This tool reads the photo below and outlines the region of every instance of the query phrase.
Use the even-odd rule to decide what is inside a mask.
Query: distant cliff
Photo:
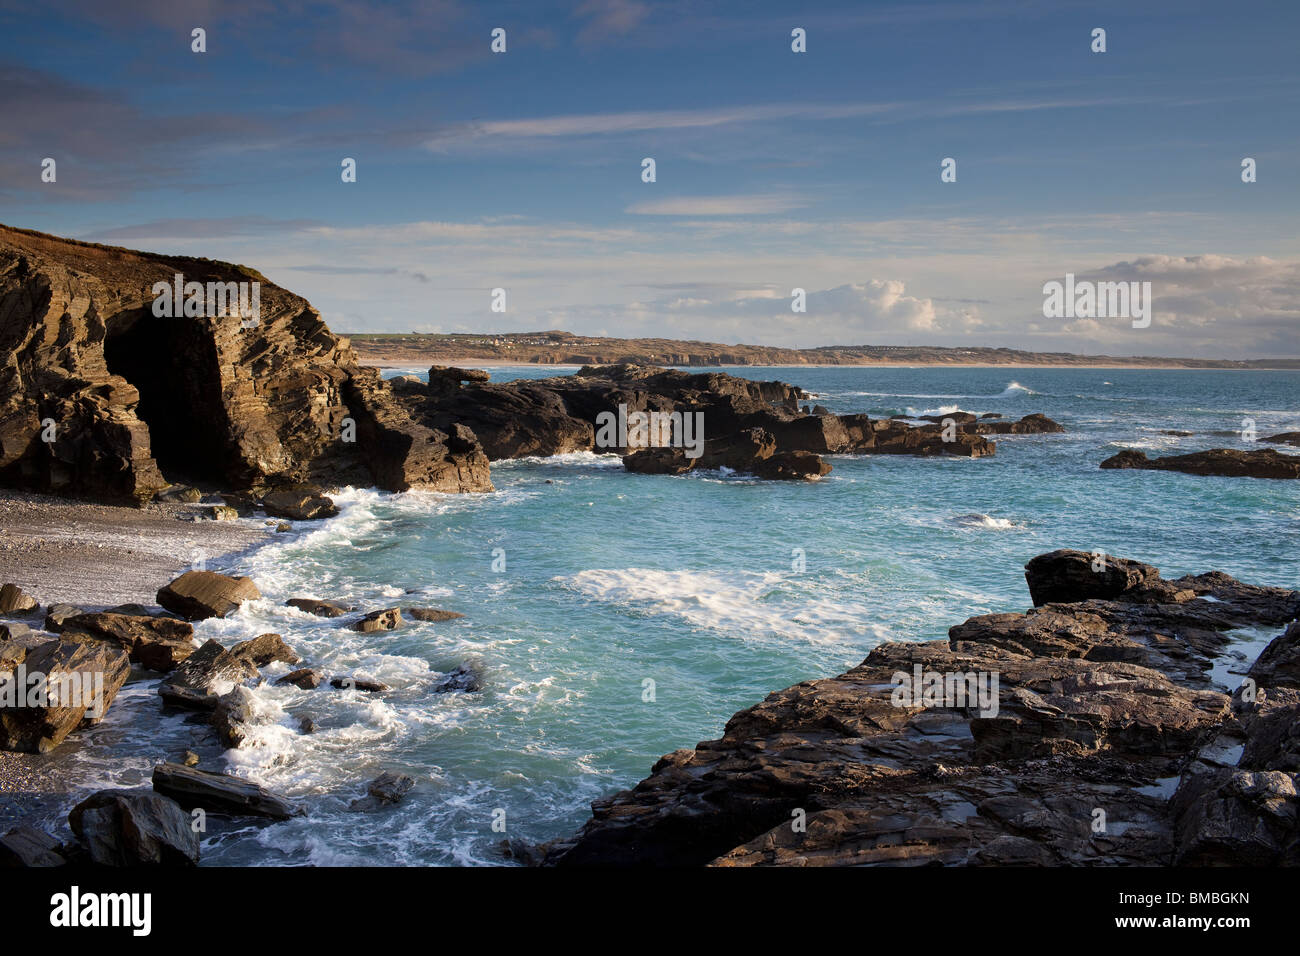
[[[436,334],[358,333],[349,337],[362,361],[377,365],[467,364],[473,361],[573,365],[624,364],[695,367],[738,365],[766,366],[833,365],[965,365],[1204,368],[1251,369],[1300,369],[1300,359],[1273,359],[1244,361],[1150,357],[1124,357],[1024,351],[1005,348],[946,348],[923,346],[831,346],[801,349],[650,338],[625,339],[578,336],[563,330],[525,333]]]

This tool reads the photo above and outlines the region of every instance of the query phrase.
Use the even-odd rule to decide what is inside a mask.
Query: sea
[[[1039,411],[1063,424],[1065,434],[997,436],[997,455],[985,459],[831,456],[831,475],[809,483],[765,482],[718,471],[677,477],[628,474],[616,456],[584,453],[492,463],[495,493],[459,495],[349,488],[336,495],[340,516],[283,534],[217,568],[252,576],[265,597],[225,619],[197,623],[196,636],[231,642],[273,630],[326,673],[373,678],[391,686],[386,694],[276,686],[270,680],[255,691],[258,721],[243,748],[222,752],[209,727],[159,706],[156,678],[140,677],[125,687],[102,724],[71,739],[52,757],[67,788],[57,814],[95,787],[146,785],[152,765],[194,749],[206,766],[250,778],[301,803],[305,815],[278,824],[210,818],[202,849],[204,865],[513,865],[500,849],[504,839],[538,843],[570,835],[589,818],[591,801],[637,784],[662,754],[720,736],[730,715],[793,683],[842,673],[884,641],[933,641],[970,616],[1028,608],[1023,564],[1056,547],[1098,550],[1155,564],[1167,577],[1218,569],[1255,584],[1300,587],[1300,482],[1098,469],[1099,462],[1124,447],[1162,455],[1215,447],[1249,447],[1248,436],[1300,430],[1300,372],[1073,368],[745,367],[724,372],[798,384],[833,412],[917,416],[966,411],[1016,418]],[[286,599],[305,595],[373,609],[401,605],[441,607],[466,617],[366,634],[285,606]],[[401,805],[368,813],[349,808],[383,770],[408,774],[416,783]],[[463,663],[482,669],[483,691],[436,693],[438,679]],[[1221,677],[1242,672],[1268,635],[1246,635]],[[576,368],[493,367],[493,381],[567,374]]]

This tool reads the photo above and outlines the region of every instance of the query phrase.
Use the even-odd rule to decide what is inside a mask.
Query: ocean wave
[[[955,525],[970,528],[979,528],[997,530],[1007,530],[1022,527],[1010,519],[994,517],[983,513],[970,513],[953,516],[949,521]]]

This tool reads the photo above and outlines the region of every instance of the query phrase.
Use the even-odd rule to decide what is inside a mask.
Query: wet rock
[[[69,640],[110,642],[127,652],[132,662],[154,671],[170,672],[194,653],[193,628],[188,622],[165,617],[104,612],[77,615],[64,620],[61,633]]]
[[[1141,450],[1127,449],[1103,461],[1099,467],[1106,469],[1133,469],[1171,471],[1204,476],[1246,477],[1273,479],[1300,479],[1300,456],[1283,454],[1272,449],[1244,451],[1232,449],[1213,449],[1181,455],[1151,459]]]
[[[13,583],[7,583],[0,587],[0,614],[13,614],[26,613],[37,610],[39,606],[39,602]]]
[[[241,747],[248,735],[248,728],[256,723],[254,698],[247,687],[238,686],[219,698],[213,711],[211,724],[223,746],[230,749]]]
[[[275,530],[278,533],[291,532],[293,529],[291,525],[284,522],[276,523]]]
[[[341,677],[333,677],[330,682],[332,688],[344,690],[354,690],[373,693],[386,692],[391,688],[381,682],[372,680],[354,677]]]
[[[1278,444],[1286,444],[1300,446],[1300,432],[1289,432],[1277,434],[1269,437],[1258,439],[1263,442]]]
[[[330,618],[338,617],[354,609],[343,605],[328,601],[309,598],[294,598],[285,602],[287,606],[293,607],[313,615]]]
[[[323,681],[323,672],[314,668],[301,668],[284,675],[274,682],[278,685],[291,685],[305,690],[318,688]]]
[[[435,608],[413,607],[408,606],[400,609],[402,613],[417,621],[426,622],[441,622],[456,619],[465,618],[464,614]]]
[[[152,779],[154,790],[175,800],[185,809],[202,808],[207,812],[264,817],[276,820],[284,820],[302,814],[302,810],[284,798],[248,780],[228,775],[208,772],[172,763],[161,763],[154,768]]]
[[[192,767],[197,766],[200,761],[200,759],[198,755],[192,751],[186,750],[182,759],[182,764],[187,767]]]
[[[280,635],[275,633],[267,633],[239,643],[229,650],[232,655],[249,661],[260,668],[274,662],[281,662],[291,665],[299,663],[301,659],[284,641]]]
[[[249,577],[233,577],[215,572],[198,570],[185,573],[157,592],[157,602],[164,608],[190,620],[205,619],[213,617],[223,618],[238,608],[244,602],[261,598],[261,593]]]
[[[466,692],[480,692],[484,685],[483,675],[480,667],[472,664],[461,664],[435,682],[432,688],[435,693],[453,692],[457,691]]]
[[[390,608],[369,613],[351,625],[349,629],[360,632],[371,632],[395,630],[403,625],[403,620],[401,614],[401,608]]]
[[[1290,688],[1300,690],[1300,623],[1292,623],[1286,632],[1269,643],[1250,669],[1247,676],[1263,687]]]
[[[313,719],[309,716],[305,716],[300,720],[299,725],[300,734],[308,735],[315,733],[316,725]]]
[[[93,794],[73,808],[69,815],[69,822],[75,835],[88,852],[91,860],[98,865],[115,867],[145,865],[186,866],[197,864],[200,852],[199,839],[191,824],[191,818],[175,801],[157,793],[138,790],[103,790]]]
[[[212,711],[217,705],[218,699],[239,685],[257,681],[260,676],[254,661],[226,650],[217,640],[209,640],[164,680],[158,688],[159,695],[166,704],[191,710]]]
[[[995,434],[999,435],[1014,434],[1041,434],[1064,433],[1066,428],[1040,413],[1035,413],[1024,417],[1017,421],[978,420],[972,427],[977,434]]]
[[[24,668],[0,679],[0,749],[37,753],[44,753],[56,748],[72,731],[101,721],[131,671],[127,653],[106,642],[81,642],[52,639],[24,652],[15,667]],[[44,680],[33,685],[31,677],[43,674]],[[35,698],[31,695],[40,687],[44,697]],[[22,688],[21,676],[27,677],[27,686]],[[17,697],[19,690],[25,690],[24,696]]]
[[[272,517],[296,520],[311,520],[332,517],[339,513],[332,499],[321,493],[319,489],[304,488],[306,489],[285,489],[272,492],[263,497],[263,507],[266,513]]]
[[[65,866],[68,862],[63,848],[57,840],[42,830],[29,826],[21,825],[10,830],[0,838],[0,868],[11,867],[39,867],[44,868]]]
[[[371,811],[384,807],[397,805],[415,785],[415,780],[408,775],[386,771],[368,785],[366,797],[355,799],[348,808],[353,811]]]

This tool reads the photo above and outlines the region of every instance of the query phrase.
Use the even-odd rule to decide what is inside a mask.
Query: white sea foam
[[[963,527],[997,530],[1009,530],[1020,526],[1010,519],[994,517],[983,513],[972,513],[953,516],[950,523]]]

